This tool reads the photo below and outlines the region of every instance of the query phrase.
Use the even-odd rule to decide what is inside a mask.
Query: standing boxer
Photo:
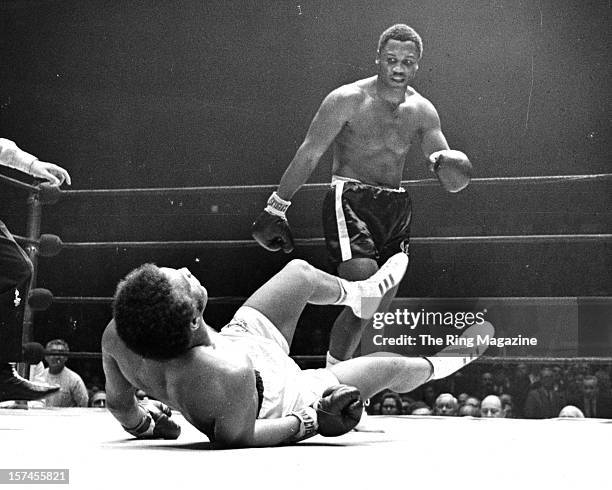
[[[5,225],[0,220],[0,341],[2,345],[0,352],[0,401],[13,400],[36,400],[56,391],[60,388],[58,387],[32,382],[18,376],[13,365],[8,361],[19,361],[14,351],[19,351],[21,347],[21,335],[23,320],[23,314],[28,295],[33,268],[32,264],[25,252],[20,248]],[[65,181],[70,185],[70,176],[66,170],[54,164],[40,161],[34,156],[22,151],[10,140],[0,138],[0,165],[10,167],[46,181],[52,185],[60,185]]]
[[[411,199],[400,185],[406,158],[411,147],[418,142],[439,182],[448,192],[458,192],[467,186],[470,180],[471,163],[463,152],[450,150],[442,131],[438,113],[432,104],[409,85],[416,75],[423,48],[420,36],[407,25],[397,24],[384,31],[380,37],[375,63],[379,66],[377,75],[342,86],[332,91],[323,101],[310,126],[305,139],[282,177],[278,189],[270,196],[265,209],[253,224],[253,236],[265,249],[290,253],[293,249],[292,235],[285,215],[293,195],[307,181],[330,144],[333,149],[333,169],[332,185],[323,203],[323,225],[328,252],[340,277],[355,281],[370,277],[387,258],[400,250],[407,252],[411,217]],[[336,320],[331,332],[328,365],[350,358],[357,347],[366,324],[346,307]],[[394,288],[386,297],[380,309],[386,309],[398,290]]]

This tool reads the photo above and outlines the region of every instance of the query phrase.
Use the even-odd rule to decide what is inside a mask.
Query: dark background
[[[609,173],[610,109],[610,5],[608,1],[331,1],[36,1],[0,1],[1,63],[0,134],[42,159],[60,164],[71,172],[74,189],[179,186],[277,184],[324,96],[336,86],[373,75],[376,46],[380,33],[392,23],[406,22],[422,34],[425,51],[414,86],[437,107],[450,147],[465,151],[474,163],[476,177]],[[414,297],[543,296],[610,296],[610,246],[604,243],[412,246],[411,268],[399,294]],[[446,194],[438,187],[413,188],[414,236],[593,233],[610,233],[611,184],[606,181],[547,185],[474,185],[457,195]],[[70,198],[44,210],[42,232],[59,234],[64,241],[245,239],[269,192],[118,198]],[[55,258],[41,259],[38,285],[52,289],[56,296],[110,296],[119,277],[146,260],[170,266],[188,266],[208,287],[211,296],[246,296],[291,258],[258,250],[107,250],[64,251]],[[42,341],[61,335],[78,350],[96,350],[110,310],[106,306],[57,305],[37,316],[36,335]],[[334,310],[312,309],[308,311],[294,347],[297,353],[323,353]],[[320,191],[299,192],[288,215],[297,237],[320,236]],[[25,234],[25,194],[2,185],[0,189],[2,218],[14,233]],[[424,160],[417,147],[406,165],[405,179],[427,178]],[[236,305],[212,305],[208,320],[216,327],[226,322]],[[292,255],[326,267],[323,248],[300,248]],[[327,182],[330,176],[330,157],[326,154],[310,182]]]

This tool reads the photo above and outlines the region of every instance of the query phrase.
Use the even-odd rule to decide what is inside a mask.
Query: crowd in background
[[[400,394],[387,390],[369,399],[367,410],[369,415],[427,415],[520,418],[538,419],[560,417],[612,418],[612,389],[611,384],[612,364],[591,364],[579,362],[560,364],[515,364],[495,365],[480,363],[474,364],[446,379],[428,383],[412,392]]]
[[[504,364],[490,364],[477,362],[445,379],[430,382],[409,393],[396,393],[387,389],[368,400],[366,410],[369,415],[397,415],[493,417],[538,419],[559,417],[612,418],[612,364],[569,362],[558,364],[508,363]],[[57,351],[58,355],[46,356],[44,364],[31,366],[30,378],[47,383],[60,385],[60,391],[39,402],[29,402],[30,407],[105,407],[104,377],[99,360],[72,360],[76,367],[72,369],[66,366],[68,359],[58,351],[70,351],[67,342],[61,339],[56,339],[47,343],[46,348]],[[11,402],[3,402],[0,408],[10,408],[16,405]],[[147,395],[139,390],[136,396],[141,399]]]

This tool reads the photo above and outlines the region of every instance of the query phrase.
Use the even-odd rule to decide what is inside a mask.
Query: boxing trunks
[[[249,358],[254,368],[260,376],[261,386],[257,386],[258,396],[263,391],[263,398],[258,418],[277,418],[289,415],[290,413],[315,403],[326,389],[340,383],[335,375],[327,369],[318,369],[302,370],[289,356],[289,345],[280,332],[267,317],[254,308],[242,306],[235,314],[233,319],[221,330],[220,334],[232,341],[235,347],[241,349]]]
[[[334,176],[329,190],[325,197],[323,205],[323,224],[327,249],[332,263],[336,266],[340,263],[355,258],[370,258],[382,265],[389,257],[400,251],[408,252],[409,237],[412,212],[412,204],[409,194],[402,188],[392,189],[365,184],[357,180]]]

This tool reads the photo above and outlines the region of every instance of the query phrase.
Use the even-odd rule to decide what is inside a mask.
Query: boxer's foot
[[[479,324],[475,324],[466,329],[459,338],[458,344],[466,344],[464,345],[449,345],[433,356],[424,358],[431,363],[433,370],[430,379],[441,379],[450,375],[468,365],[482,355],[488,347],[488,343],[478,344],[478,337],[483,338],[487,336],[494,337],[495,329],[490,323],[485,321]]]
[[[0,401],[15,400],[25,400],[30,401],[40,399],[59,390],[60,386],[53,386],[45,384],[33,382],[25,379],[18,375],[13,365],[6,363],[0,363]]]
[[[354,282],[348,282],[343,283],[346,291],[346,298],[343,304],[349,306],[357,317],[370,320],[378,308],[383,297],[389,290],[398,285],[405,273],[408,265],[409,258],[405,253],[401,252],[392,256],[376,273],[366,280]]]

